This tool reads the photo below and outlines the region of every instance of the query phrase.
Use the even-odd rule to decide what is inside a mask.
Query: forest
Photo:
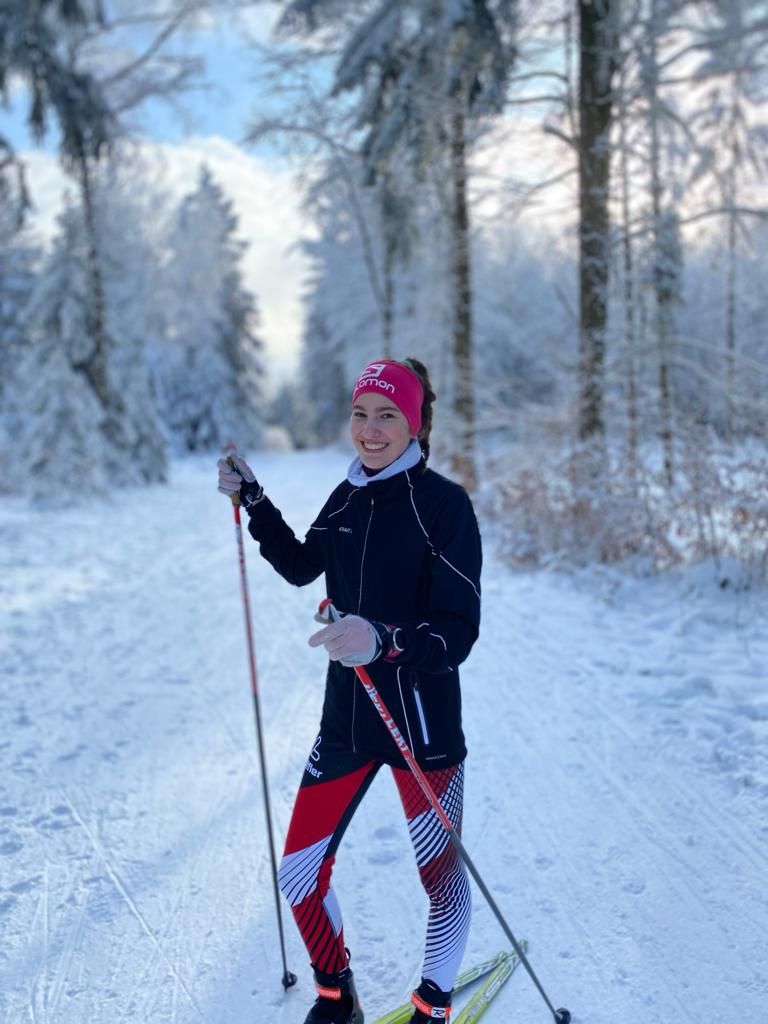
[[[768,576],[768,515],[766,287],[761,248],[768,235],[765,175],[768,137],[768,4],[736,0],[289,0],[277,4],[226,0],[8,0],[0,6],[0,64],[6,109],[21,109],[39,142],[54,139],[71,187],[52,244],[43,246],[30,226],[30,195],[23,155],[0,133],[0,476],[3,491],[55,502],[91,491],[163,482],[174,459],[191,452],[218,452],[230,439],[256,450],[278,431],[299,449],[335,443],[344,433],[353,378],[369,358],[416,355],[430,366],[438,394],[434,457],[498,523],[502,554],[515,567],[618,561],[646,572],[712,558],[723,587]],[[222,16],[236,24],[264,16],[275,26],[267,42],[251,40],[254,73],[241,87],[253,93],[255,114],[243,126],[244,145],[294,162],[307,221],[302,349],[295,375],[272,393],[259,318],[260,295],[243,274],[244,239],[231,198],[205,165],[194,190],[179,200],[157,190],[142,156],[139,112],[150,102],[180,103],[206,80],[205,62],[185,44],[185,30]]]

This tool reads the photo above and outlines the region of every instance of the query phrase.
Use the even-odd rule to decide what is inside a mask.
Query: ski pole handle
[[[238,525],[240,524],[239,508],[241,504],[239,492],[234,492],[230,494],[231,502],[235,509],[235,520]],[[231,455],[225,459],[232,469],[236,469]]]

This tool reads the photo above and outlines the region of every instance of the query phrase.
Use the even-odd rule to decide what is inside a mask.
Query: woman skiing
[[[470,887],[460,858],[357,679],[353,667],[364,665],[456,830],[462,827],[464,742],[458,668],[468,655],[479,632],[481,544],[472,504],[462,487],[427,468],[434,396],[425,366],[416,360],[383,360],[367,365],[354,385],[349,432],[357,454],[344,481],[335,488],[302,542],[297,539],[240,455],[219,462],[219,491],[238,496],[249,515],[249,531],[259,543],[261,553],[288,582],[303,586],[325,572],[328,593],[341,617],[309,637],[310,646],[324,646],[330,659],[319,733],[308,759],[294,807],[279,873],[280,887],[290,905],[311,960],[318,994],[304,1024],[363,1024],[344,939],[341,911],[330,883],[335,856],[346,827],[381,765],[390,766],[401,799],[429,907],[422,981],[414,993],[412,1024],[449,1016],[452,989],[467,940],[470,915]]]

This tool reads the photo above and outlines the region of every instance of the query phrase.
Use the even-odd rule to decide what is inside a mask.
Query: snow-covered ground
[[[12,1024],[301,1022],[313,997],[305,954],[285,913],[290,965],[300,984],[284,996],[261,801],[231,510],[215,489],[213,459],[177,462],[171,485],[95,499],[78,508],[34,508],[7,497],[0,502],[0,752],[0,1020]],[[768,989],[768,598],[764,592],[721,590],[707,570],[643,582],[605,573],[513,575],[496,563],[487,545],[482,635],[464,671],[465,723],[469,746],[465,844],[518,935],[530,939],[530,957],[555,1005],[569,1005],[578,1024],[755,1023],[764,1018]],[[335,880],[368,1020],[403,999],[418,977],[425,906],[391,778],[382,771],[355,819],[340,851]],[[306,646],[322,582],[298,592],[275,576],[249,541],[249,567],[273,803],[279,845],[319,715],[324,667],[322,654]],[[332,452],[262,455],[258,474],[297,531],[303,531],[346,466],[346,454]],[[552,1019],[521,970],[486,1016],[487,1023]],[[467,963],[505,946],[498,925],[478,893]]]

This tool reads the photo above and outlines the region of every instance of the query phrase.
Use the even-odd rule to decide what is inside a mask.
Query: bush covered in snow
[[[584,565],[595,562],[621,563],[644,573],[710,559],[723,586],[768,580],[768,457],[759,447],[744,444],[734,447],[723,444],[711,431],[698,430],[678,447],[675,473],[671,484],[660,464],[646,448],[643,461],[633,469],[626,450],[598,451],[582,447],[559,452],[516,449],[491,461],[488,468],[497,482],[487,498],[487,506],[500,524],[500,549],[508,562],[517,567],[556,565]]]

